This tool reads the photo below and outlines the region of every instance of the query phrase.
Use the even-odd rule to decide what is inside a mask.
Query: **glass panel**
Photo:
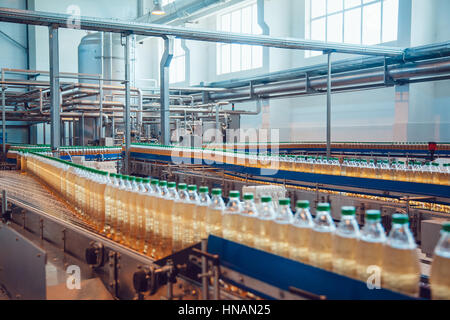
[[[226,14],[221,17],[221,31],[230,32],[231,29],[230,24],[230,18],[231,18],[230,14]]]
[[[240,71],[241,67],[241,46],[237,44],[231,44],[231,72],[235,72]]]
[[[381,4],[382,3],[379,2],[363,7],[363,44],[368,45],[379,44],[381,40],[381,25],[380,27],[381,19]]]
[[[231,13],[231,31],[233,32],[240,33],[241,31],[241,10],[238,10]]]
[[[324,16],[326,13],[326,0],[312,0],[311,3],[311,18],[319,17],[320,16]]]
[[[263,33],[262,29],[261,28],[258,23],[258,19],[257,6],[255,3],[252,7],[252,34],[254,34],[258,35]]]
[[[361,5],[361,0],[345,0],[344,4],[346,9],[349,8],[350,8]]]
[[[252,68],[259,68],[263,67],[263,48],[260,46],[252,46]]]
[[[398,0],[385,0],[383,4],[383,13],[382,36],[382,42],[388,42],[397,40],[398,24]]]
[[[251,34],[252,32],[252,16],[251,7],[247,7],[243,9],[242,10],[242,33]]]
[[[247,70],[252,68],[252,50],[251,46],[247,45],[243,45],[241,46],[242,52],[242,70]]]
[[[221,50],[222,55],[221,58],[221,73],[228,73],[230,72],[231,54],[231,45],[229,44],[223,44]]]
[[[343,0],[328,0],[328,2],[327,6],[328,6],[327,10],[328,14],[329,14],[344,10],[343,9]]]
[[[344,42],[351,44],[361,44],[361,8],[357,8],[345,12],[344,23]]]
[[[340,14],[335,14],[328,16],[327,35],[327,41],[330,42],[342,42],[343,22],[343,18],[342,13],[338,13]]]
[[[322,19],[314,20],[311,23],[311,39],[314,40],[318,40],[325,41],[325,18],[320,18]]]

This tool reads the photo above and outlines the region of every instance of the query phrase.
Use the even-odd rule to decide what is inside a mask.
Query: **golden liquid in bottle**
[[[132,248],[136,249],[137,247],[137,243],[136,241],[138,236],[137,235],[137,218],[138,210],[137,205],[138,197],[139,193],[135,191],[130,191],[129,193],[128,206],[129,228],[129,246]]]
[[[333,236],[331,232],[323,232],[312,230],[310,236],[310,240],[309,261],[311,265],[327,270],[332,270],[332,240]]]
[[[294,260],[304,263],[309,263],[309,248],[310,240],[311,228],[298,227],[294,225],[289,225],[288,236],[289,245],[290,249],[289,253],[289,257]]]
[[[181,201],[175,201],[174,203],[172,215],[172,226],[173,230],[172,241],[172,251],[174,252],[178,251],[182,249],[182,241],[183,231],[182,227],[183,217],[182,215],[184,214],[186,210],[185,207],[185,203]]]
[[[411,295],[417,295],[419,290],[420,268],[416,250],[392,248],[386,244],[383,249],[382,286],[389,289]]]
[[[382,266],[383,248],[383,243],[379,242],[371,242],[363,240],[359,240],[357,244],[355,256],[356,264],[356,274],[358,279],[365,282],[367,281],[371,274],[370,269],[368,273],[368,268],[371,266],[378,266],[381,271]]]
[[[112,199],[114,189],[113,185],[108,184],[105,189],[105,194],[104,192],[105,198],[105,219],[104,223],[103,232],[102,232],[106,237],[111,238],[111,231],[113,207],[114,203],[113,202],[113,197]]]
[[[238,238],[237,233],[237,228],[240,216],[239,214],[233,213],[224,213],[222,216],[222,233],[224,238],[236,242]]]
[[[220,237],[222,237],[222,212],[224,212],[220,209],[216,209],[210,208],[208,206],[206,217],[206,232],[208,235],[211,234]]]
[[[185,209],[183,211],[181,225],[182,223],[182,247],[184,248],[189,246],[193,244],[194,242],[194,231],[193,227],[196,209],[196,204],[194,203],[185,203],[184,207]]]
[[[152,251],[153,228],[153,217],[152,208],[153,202],[155,197],[151,194],[146,194],[146,195],[144,199],[144,205],[145,209],[144,212],[145,216],[144,221],[144,247],[143,252],[148,255],[151,255]]]
[[[194,241],[197,242],[207,238],[206,227],[206,222],[207,212],[208,206],[204,205],[201,205],[197,207],[196,216],[194,222]]]
[[[332,267],[334,272],[343,275],[350,277],[356,277],[356,266],[355,253],[358,241],[357,238],[344,237],[339,235],[335,235],[333,241],[333,254]]]
[[[162,234],[161,235],[161,254],[163,257],[172,254],[172,214],[174,203],[174,199],[164,199],[163,218],[163,222],[161,230]]]
[[[254,244],[256,248],[264,251],[271,252],[271,245],[270,238],[271,224],[274,222],[271,220],[266,220],[257,218],[257,219],[254,224]]]
[[[140,192],[136,195],[136,250],[142,252],[144,251],[144,247],[145,227],[145,197],[148,196],[144,193]]]
[[[285,257],[289,257],[289,234],[290,224],[286,223],[277,223],[274,221],[271,225],[271,234],[270,238],[271,244],[271,252],[278,255]]]
[[[446,300],[450,300],[450,258],[447,258],[434,254],[431,270],[430,282],[431,286],[431,293],[432,299]]]
[[[254,247],[254,223],[258,222],[256,217],[248,215],[243,215],[242,214],[240,224],[239,222],[238,227],[240,227],[240,229],[238,233],[238,242],[239,242],[250,247]]]
[[[123,232],[123,223],[124,217],[123,202],[125,194],[124,195],[125,190],[119,189],[118,189],[116,193],[115,203],[116,211],[116,218],[114,224],[115,228],[114,233],[114,240],[118,242],[122,242]]]

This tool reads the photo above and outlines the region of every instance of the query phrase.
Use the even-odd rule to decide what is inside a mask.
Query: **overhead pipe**
[[[159,37],[163,37],[172,36],[177,38],[201,41],[224,43],[234,43],[290,49],[310,50],[321,51],[331,51],[343,53],[366,55],[397,56],[403,56],[405,50],[397,48],[380,46],[367,46],[338,43],[329,43],[321,41],[275,37],[263,35],[256,35],[225,32],[212,31],[152,24],[123,21],[115,19],[110,19],[94,17],[78,17],[79,29],[98,31]],[[33,25],[45,25],[47,26],[56,25],[62,28],[68,28],[67,21],[72,17],[67,14],[34,11],[6,8],[0,8],[0,21]]]

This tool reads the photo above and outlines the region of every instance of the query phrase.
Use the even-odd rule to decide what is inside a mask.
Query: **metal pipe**
[[[61,139],[60,130],[60,93],[59,78],[57,77],[59,73],[59,54],[58,31],[58,26],[53,25],[49,27],[49,50],[50,82],[51,108],[50,115],[51,113],[51,148],[53,152],[58,149],[60,145],[60,137]]]
[[[110,19],[94,17],[80,17],[78,21],[80,29],[85,30],[89,30],[159,37],[165,37],[169,36],[186,39],[211,42],[228,43],[234,43],[290,49],[311,50],[321,51],[330,50],[337,52],[355,54],[367,55],[400,56],[404,55],[404,50],[398,48],[378,46],[367,46],[333,43],[328,43],[320,41],[286,38],[273,37],[264,35],[255,35],[213,31],[201,30],[190,28],[175,27],[163,25],[141,23],[122,21],[115,19]],[[36,25],[57,25],[61,27],[68,27],[67,22],[72,17],[67,14],[34,11],[6,8],[0,8],[0,21]]]
[[[170,65],[173,55],[173,45],[174,41],[173,37],[165,37],[164,40],[164,50],[163,55],[161,59],[160,66],[160,99],[161,129],[161,143],[165,145],[170,145],[170,137],[169,108],[169,69]]]
[[[131,54],[130,35],[127,34],[125,37],[126,38],[125,51],[125,120],[125,162],[124,160],[125,168],[126,175],[129,171],[129,161],[131,141],[131,127],[130,106],[131,102],[130,87],[131,75],[130,62]]]
[[[3,154],[6,158],[6,99],[5,95],[6,89],[5,87],[2,87],[2,148]]]
[[[332,52],[328,52],[327,58],[328,60],[327,86],[327,106],[326,111],[327,109],[326,118],[326,154],[328,158],[331,156],[331,85],[332,87],[331,80],[331,58]]]

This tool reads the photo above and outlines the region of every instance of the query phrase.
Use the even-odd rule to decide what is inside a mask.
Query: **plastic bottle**
[[[178,192],[179,198],[175,200],[173,208],[172,217],[172,227],[173,231],[172,242],[172,251],[176,252],[182,249],[182,245],[183,233],[184,232],[182,223],[183,221],[183,216],[185,213],[186,205],[189,201],[189,196],[187,192],[187,185],[184,183],[180,183],[178,186]]]
[[[206,227],[206,234],[209,235],[211,234],[222,238],[222,215],[225,208],[225,204],[222,198],[222,190],[219,188],[213,188],[211,194],[212,192],[211,203],[207,209],[205,229]]]
[[[148,254],[154,258],[155,258],[156,250],[157,232],[156,234],[155,228],[157,211],[157,203],[160,198],[161,190],[159,186],[159,179],[151,179],[151,188],[152,192],[149,204],[150,220],[151,231],[147,234],[151,238],[147,241],[148,245],[149,243]]]
[[[197,185],[188,185],[189,200],[186,204],[186,209],[183,215],[183,222],[182,220],[183,229],[182,246],[185,247],[192,245],[194,242],[194,222],[196,219],[196,211],[199,204],[199,199],[197,191]]]
[[[143,200],[144,212],[144,216],[143,247],[143,253],[151,256],[151,243],[152,237],[153,219],[151,209],[153,201],[154,192],[152,187],[150,183],[150,178],[144,178],[143,183],[146,189],[146,194]]]
[[[270,229],[276,214],[273,205],[271,196],[261,196],[261,203],[258,209],[258,215],[254,225],[254,243],[256,248],[261,250],[270,252],[271,247],[270,236]]]
[[[431,290],[432,299],[446,300],[450,300],[450,222],[445,222],[442,227],[440,240],[438,242],[434,251],[434,255],[432,264],[431,269],[431,274],[430,278]]]
[[[154,255],[156,259],[162,258],[162,240],[163,242],[162,233],[162,227],[164,222],[163,219],[165,203],[168,196],[169,191],[167,187],[167,181],[163,180],[164,181],[159,181],[159,193],[157,193],[158,198],[155,199],[154,206],[153,231],[153,235],[154,235],[153,239]]]
[[[223,213],[222,218],[222,227],[223,237],[226,239],[237,242],[242,235],[238,236],[239,230],[238,226],[241,222],[240,221],[242,206],[240,200],[240,192],[235,190],[229,192],[229,200]]]
[[[136,250],[142,252],[144,248],[145,223],[145,198],[147,195],[147,190],[145,186],[143,178],[137,177],[136,182],[138,189],[136,197],[135,209],[136,207],[135,216],[135,246]]]
[[[362,281],[366,282],[372,273],[370,268],[374,266],[382,268],[383,246],[386,240],[386,236],[385,231],[381,223],[381,214],[379,210],[367,210],[365,216],[365,223],[360,233],[360,239],[357,244],[355,259],[357,264],[356,267],[356,273],[358,278]]]
[[[174,205],[174,201],[179,198],[178,193],[176,189],[176,182],[168,182],[168,192],[164,201],[165,203],[162,213],[161,238],[161,252],[162,256],[166,256],[172,254],[172,214]]]
[[[270,238],[271,242],[271,251],[276,254],[285,257],[289,257],[289,231],[290,225],[292,218],[292,212],[290,208],[290,198],[280,198],[279,201],[279,206],[276,212],[274,220],[271,226],[271,234]]]
[[[313,220],[309,208],[309,201],[305,200],[298,200],[296,204],[296,211],[291,221],[289,228],[289,244],[290,248],[289,257],[294,260],[304,263],[308,263],[309,259],[308,258],[309,252],[310,236],[313,225]]]
[[[347,206],[342,207],[341,214],[342,214],[341,219],[335,231],[333,242],[333,258],[332,263],[333,271],[340,274],[350,277],[356,277],[356,265],[355,254],[358,241],[360,235],[359,232],[359,227],[355,217],[355,207]]]
[[[392,227],[383,250],[382,286],[392,290],[411,295],[417,295],[419,289],[420,271],[420,267],[414,238],[409,228],[408,216],[404,214],[394,214],[392,217]]]
[[[124,206],[124,201],[126,200],[127,184],[127,180],[126,176],[119,175],[119,187],[117,191],[115,202],[116,202],[117,218],[114,224],[115,225],[114,240],[121,243],[123,241],[124,221],[125,217]]]
[[[244,201],[242,205],[241,217],[241,221],[237,226],[241,228],[238,233],[238,241],[250,247],[254,246],[254,230],[253,226],[257,220],[258,212],[256,206],[254,202],[254,195],[251,193],[246,193],[242,196]]]
[[[309,260],[310,264],[323,269],[330,270],[332,269],[332,248],[333,234],[335,230],[335,225],[330,214],[330,203],[318,203],[316,216],[314,220],[314,224],[310,239],[310,243]]]
[[[196,210],[193,223],[194,237],[194,242],[198,242],[202,239],[207,239],[206,228],[206,219],[207,209],[211,202],[208,192],[209,190],[207,186],[201,186],[199,189],[199,203]]]

